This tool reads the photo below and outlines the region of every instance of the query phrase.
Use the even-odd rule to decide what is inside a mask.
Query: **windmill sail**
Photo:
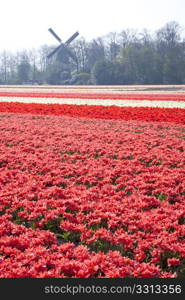
[[[58,36],[53,30],[54,29],[50,28],[47,30],[50,31],[50,32],[61,44],[62,41]]]
[[[71,43],[79,34],[79,32],[77,32],[73,34],[65,43],[67,45]]]

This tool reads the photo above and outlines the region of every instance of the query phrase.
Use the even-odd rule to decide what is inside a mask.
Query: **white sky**
[[[80,34],[88,40],[115,31],[119,32],[127,28],[131,28],[141,30],[145,28],[153,31],[163,26],[170,21],[176,21],[185,28],[185,0],[28,0],[0,0],[0,51],[9,50],[13,52],[17,50],[24,49],[38,48],[41,45],[47,44],[50,45],[57,45],[57,42],[52,35],[47,30],[51,26],[63,41],[70,37],[75,31],[79,30]]]

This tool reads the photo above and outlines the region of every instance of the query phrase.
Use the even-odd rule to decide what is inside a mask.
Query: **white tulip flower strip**
[[[105,99],[88,99],[66,98],[47,98],[41,97],[43,98],[35,97],[6,97],[2,96],[4,97],[0,97],[0,102],[10,102],[29,103],[50,104],[62,104],[83,105],[94,105],[109,106],[130,107],[149,107],[170,108],[179,108],[184,109],[185,107],[185,101],[175,101],[169,100],[171,101],[161,100],[163,101],[157,100],[135,100]]]

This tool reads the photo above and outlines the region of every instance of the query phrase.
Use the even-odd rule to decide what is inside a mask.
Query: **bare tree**
[[[73,43],[75,44],[73,46],[73,51],[74,51],[77,58],[77,71],[80,72],[86,72],[87,66],[87,47],[88,47],[86,42],[84,38],[82,38]]]
[[[137,30],[131,29],[127,29],[123,30],[119,35],[119,38],[121,46],[124,48],[129,45],[132,44],[136,44],[138,41],[138,34]]]

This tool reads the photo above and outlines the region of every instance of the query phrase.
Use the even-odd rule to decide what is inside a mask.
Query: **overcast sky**
[[[89,40],[106,34],[115,31],[119,32],[127,28],[131,28],[141,30],[144,28],[154,31],[163,26],[170,21],[176,21],[185,28],[185,0],[28,0],[0,0],[0,9],[1,13],[0,18],[0,51],[9,50],[13,52],[17,50],[24,49],[38,48],[42,44],[53,45],[58,43],[48,31],[49,26],[53,28],[63,41],[68,38],[76,31],[78,30],[82,36]]]

